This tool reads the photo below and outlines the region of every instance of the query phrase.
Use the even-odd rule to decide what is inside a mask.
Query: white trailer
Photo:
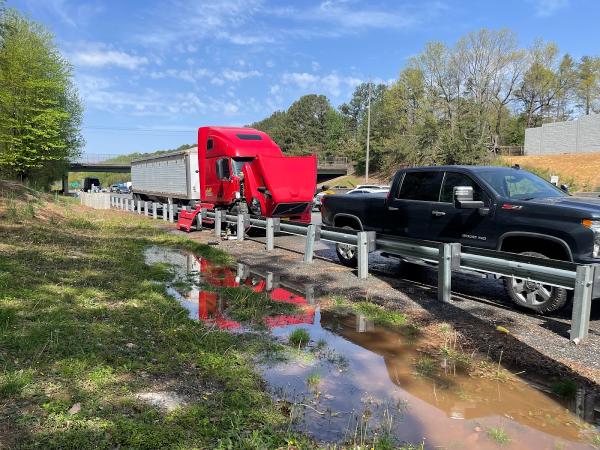
[[[172,152],[132,161],[131,168],[132,191],[135,199],[166,202],[165,201],[188,205],[192,205],[200,199],[200,183],[197,146],[186,150]]]

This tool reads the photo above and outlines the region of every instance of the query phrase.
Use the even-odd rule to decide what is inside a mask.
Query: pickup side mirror
[[[477,201],[473,200],[473,186],[457,186],[452,189],[453,191],[454,207],[458,209],[477,209],[484,208],[484,201]]]
[[[560,189],[566,193],[570,192],[569,191],[569,186],[565,184],[561,184]]]

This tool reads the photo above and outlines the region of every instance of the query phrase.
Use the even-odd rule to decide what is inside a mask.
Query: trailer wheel
[[[336,251],[339,261],[344,265],[349,267],[356,268],[357,266],[357,248],[354,246],[346,244],[336,244]],[[354,230],[351,226],[344,226],[341,228],[346,229]]]
[[[550,286],[535,282],[513,277],[506,277],[504,280],[505,288],[509,296],[514,303],[519,306],[536,312],[540,314],[546,314],[554,312],[564,307],[568,299],[568,295],[567,289]],[[536,252],[523,252],[522,255],[546,258],[546,256]]]

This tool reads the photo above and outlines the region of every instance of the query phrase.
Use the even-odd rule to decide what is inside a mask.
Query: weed
[[[415,364],[415,370],[417,375],[424,377],[430,377],[434,375],[436,368],[436,364],[434,360],[428,357],[422,357],[417,360]]]
[[[297,328],[291,332],[288,338],[289,343],[294,346],[299,347],[305,346],[310,340],[310,336],[307,330],[303,328]]]
[[[574,398],[576,394],[578,385],[572,380],[566,379],[567,380],[558,381],[554,382],[551,386],[552,392],[562,397],[567,398]]]
[[[317,387],[320,383],[321,382],[321,378],[320,374],[316,373],[311,373],[306,379],[306,383],[307,383],[309,387],[313,388]]]
[[[501,427],[492,427],[487,430],[487,434],[489,438],[495,442],[500,445],[504,445],[510,443],[511,439],[505,430]]]
[[[33,379],[33,371],[29,370],[18,370],[16,371],[6,371],[4,374],[0,375],[0,395],[7,396],[15,396],[20,395],[25,387],[32,383]]]
[[[597,433],[593,435],[591,441],[592,445],[597,448],[600,448],[600,433]]]
[[[316,342],[315,347],[314,347],[316,351],[320,351],[324,350],[327,346],[327,342],[326,340],[321,338]]]
[[[225,313],[232,319],[241,322],[249,322],[258,325],[262,325],[264,317],[286,314],[293,314],[299,311],[297,306],[289,303],[272,301],[266,293],[258,293],[246,287],[229,287],[218,290],[223,294],[223,298],[226,304]]]
[[[379,325],[395,327],[403,327],[407,325],[407,317],[405,314],[395,311],[390,311],[381,306],[371,302],[367,301],[354,302],[343,296],[333,296],[332,299],[333,309],[341,313],[351,313],[363,315],[367,319],[372,320],[374,324]]]

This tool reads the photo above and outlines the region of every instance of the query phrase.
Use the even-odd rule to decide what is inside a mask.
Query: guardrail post
[[[238,241],[242,241],[244,240],[245,232],[245,226],[247,221],[247,217],[246,214],[240,213],[238,213],[237,218],[237,225],[236,229],[237,239]]]
[[[357,261],[358,275],[359,279],[366,279],[368,276],[368,259],[369,253],[375,250],[375,240],[376,234],[372,231],[366,232],[362,231],[357,233]]]
[[[149,216],[149,208],[148,206],[149,202],[145,201],[144,202],[144,212],[145,216]]]
[[[270,252],[274,250],[274,237],[275,233],[280,231],[280,218],[276,218],[266,217],[266,252]]]
[[[168,204],[168,219],[170,223],[173,223],[174,221],[174,206],[172,202]]]
[[[223,222],[225,218],[226,212],[225,210],[217,209],[215,209],[215,222],[214,229],[215,235],[218,239],[219,238],[221,237],[222,229]]]
[[[167,221],[168,219],[168,204],[164,203],[162,205],[162,215],[163,221]]]
[[[456,270],[460,264],[460,244],[455,244],[445,243],[439,245],[438,268],[438,300],[442,302],[450,302],[451,298],[451,284],[452,270]]]
[[[142,205],[142,201],[141,200],[137,200],[137,214],[141,214]]]
[[[577,267],[572,313],[570,336],[570,341],[579,344],[582,340],[588,336],[592,296],[592,290],[594,278],[594,267],[589,265],[582,265]]]
[[[135,201],[136,200],[132,199],[130,200],[130,204],[131,212],[133,212],[134,214],[135,210],[135,206],[136,208]]]
[[[202,231],[203,229],[203,223],[207,213],[207,208],[201,208],[199,214],[197,214],[196,219],[196,230],[198,231]]]
[[[303,263],[312,263],[314,254],[314,244],[316,236],[316,225],[310,224],[307,228],[307,232],[306,237],[304,254]]]
[[[265,284],[266,282],[265,289],[268,293],[269,292],[273,290],[274,286],[274,273],[272,272],[266,272],[265,279]]]

